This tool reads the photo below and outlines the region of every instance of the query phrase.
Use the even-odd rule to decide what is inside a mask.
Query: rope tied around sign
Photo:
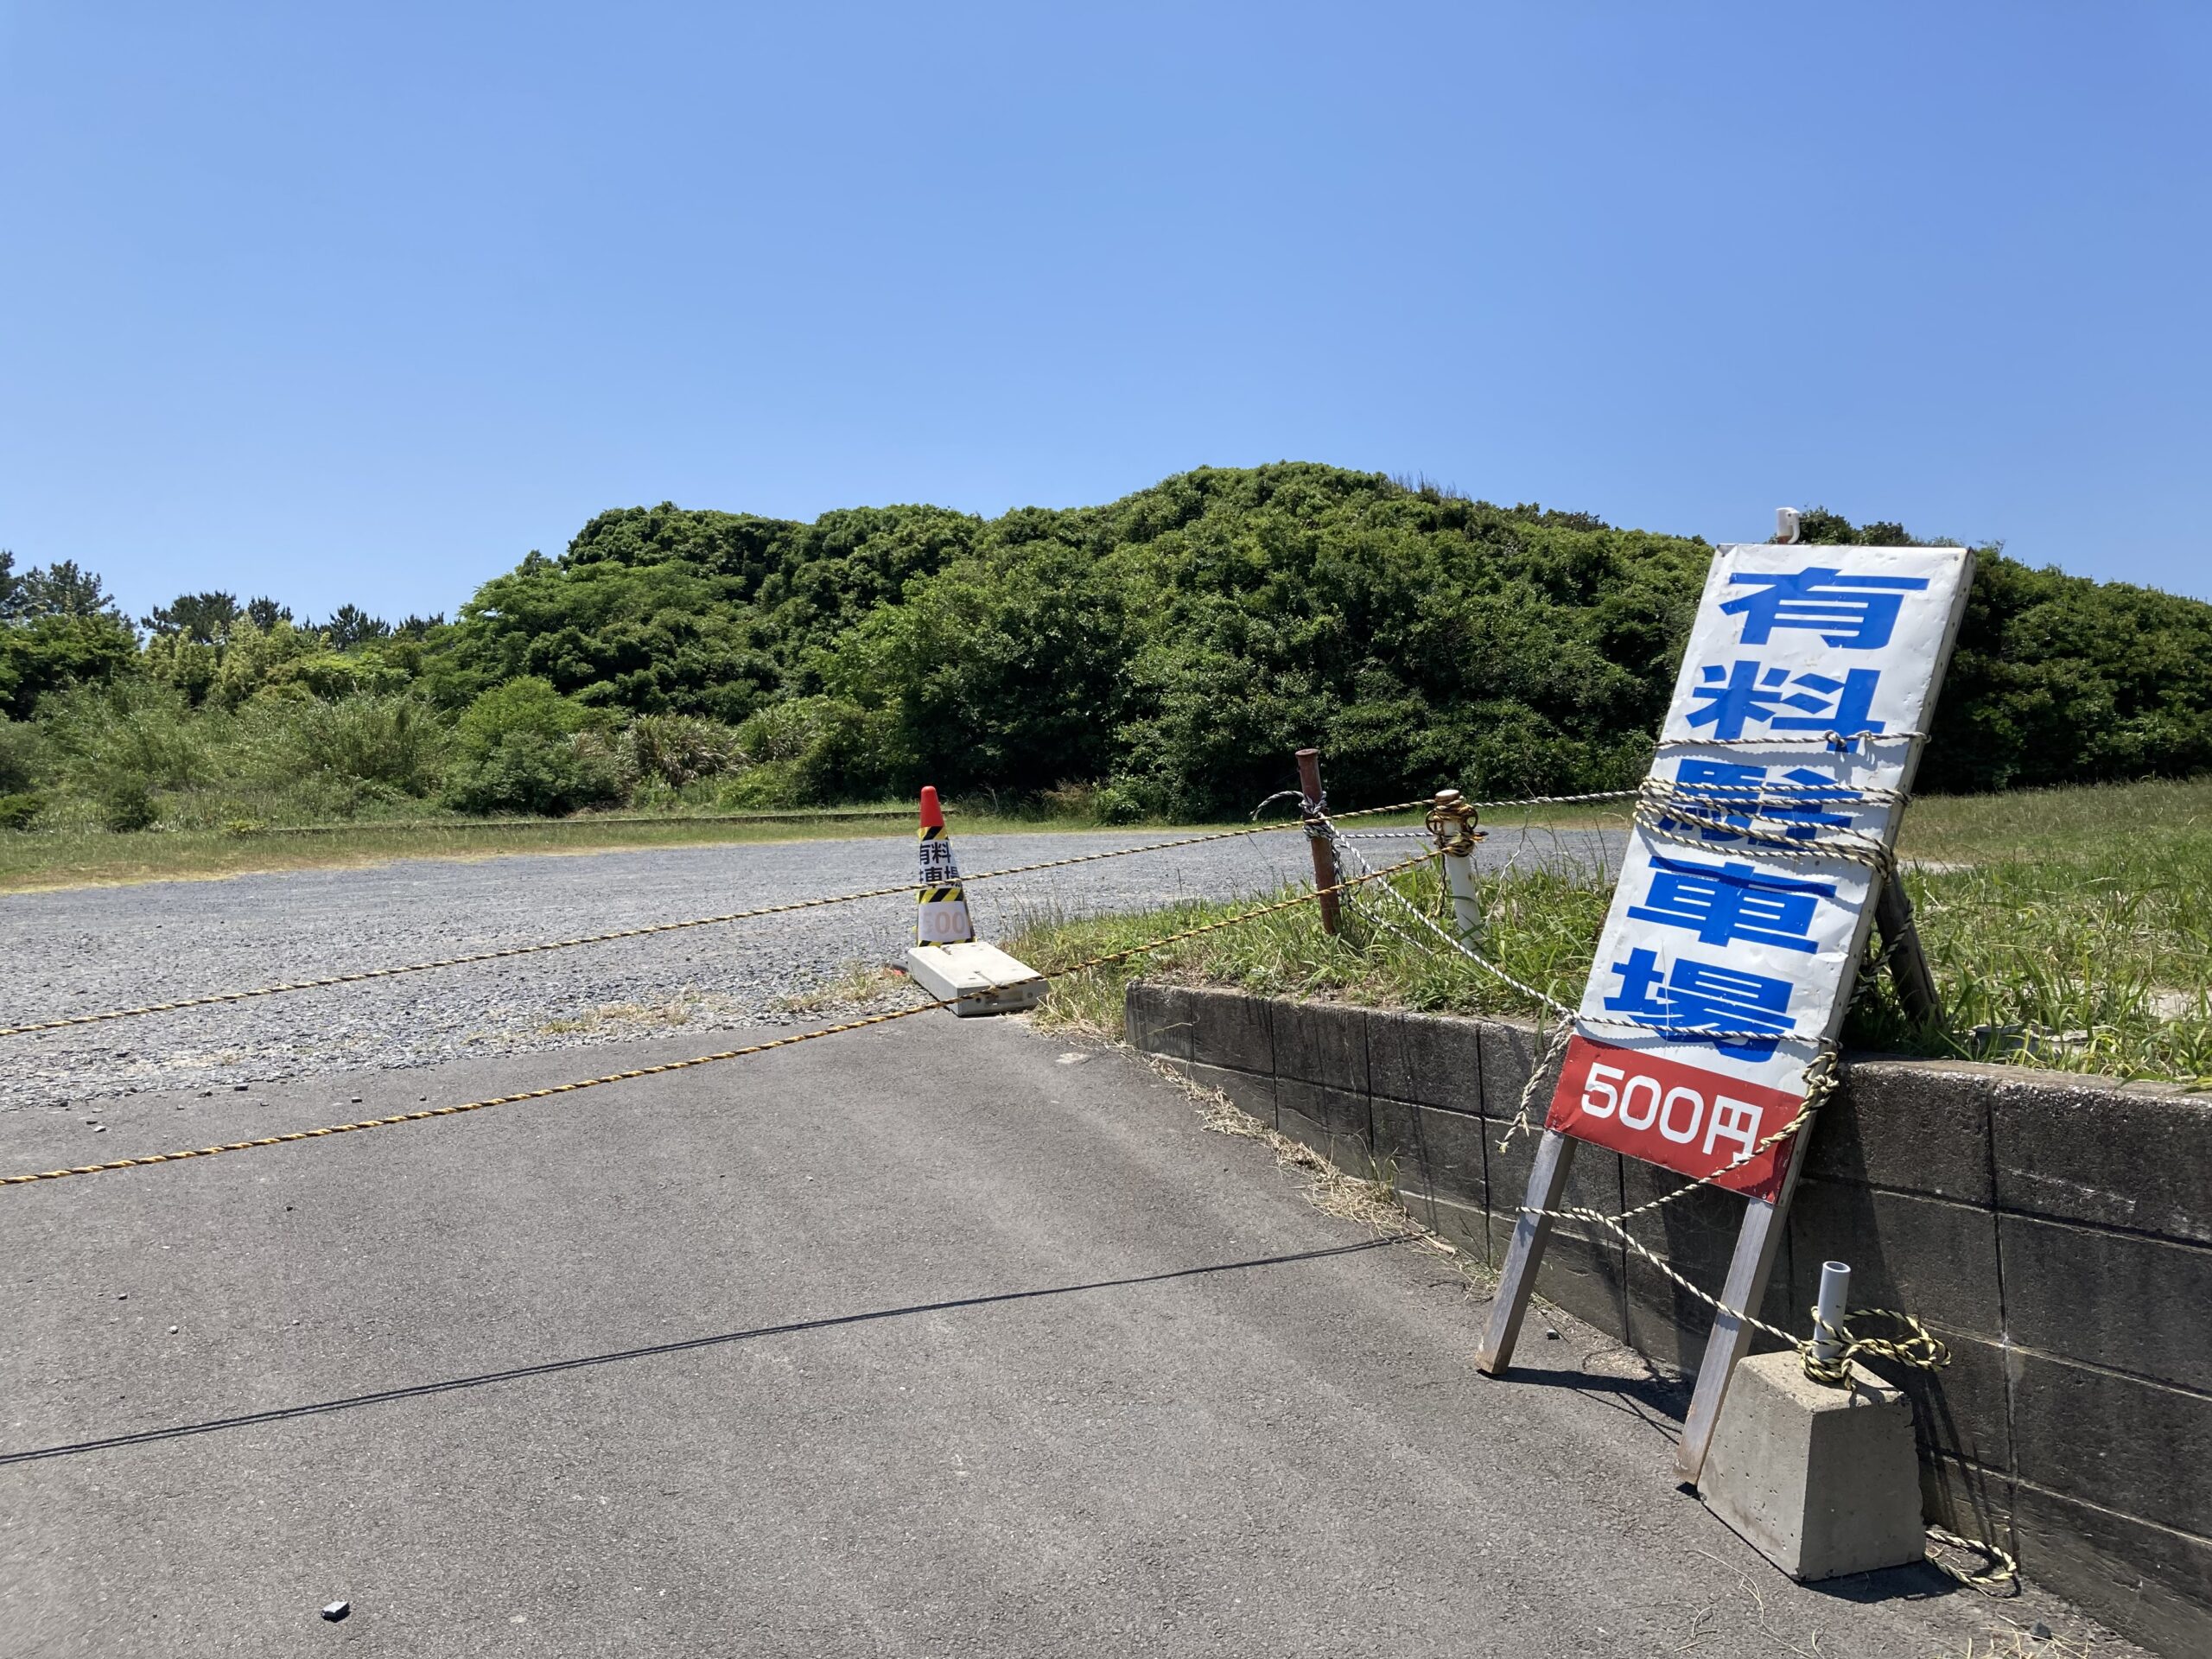
[[[1710,852],[1715,841],[1745,842],[1787,857],[1839,859],[1865,866],[1877,880],[1887,880],[1895,873],[1895,855],[1881,839],[1851,831],[1820,835],[1815,827],[1817,820],[1834,817],[1837,809],[1866,805],[1902,805],[1906,798],[1902,791],[1821,785],[1795,790],[1751,791],[1652,778],[1642,785],[1632,817],[1637,826],[1656,838]]]
[[[1724,738],[1700,736],[1659,740],[1655,745],[1655,754],[1675,747],[1738,747],[1776,750],[1810,748],[1834,753],[1855,753],[1865,748],[1869,753],[1876,742],[1910,741],[1926,739],[1930,734],[1917,730],[1878,730],[1866,728],[1847,734],[1834,730],[1808,738],[1770,735],[1756,737]]]

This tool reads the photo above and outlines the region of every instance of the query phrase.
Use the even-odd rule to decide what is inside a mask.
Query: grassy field
[[[1866,977],[1846,1032],[1850,1046],[2212,1085],[2212,780],[1924,799],[1909,808],[1902,844],[1910,891],[1948,1015],[1941,1030],[1915,1030],[1897,1008],[1885,977]],[[1400,913],[1378,899],[1337,940],[1323,936],[1310,905],[1211,934],[1056,988],[1052,1018],[1118,1029],[1121,988],[1138,973],[1234,985],[1255,990],[1440,1011],[1534,1014],[1540,1005],[1462,959],[1374,922]],[[1490,957],[1515,976],[1568,1003],[1578,1001],[1606,906],[1605,895],[1560,875],[1516,872],[1484,882]],[[1048,969],[1233,912],[1239,906],[1193,905],[1150,915],[1077,921],[1042,915],[1010,949]],[[1423,865],[1393,881],[1409,900],[1440,919],[1444,899],[1434,872]],[[1589,811],[1539,821],[1526,833],[1548,836],[1605,819]],[[1404,855],[1415,843],[1381,842],[1368,852],[1378,863]],[[1522,833],[1501,814],[1489,820],[1496,836]]]

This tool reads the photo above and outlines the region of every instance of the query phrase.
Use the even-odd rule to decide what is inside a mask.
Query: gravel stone
[[[345,972],[897,884],[913,877],[913,841],[904,836],[442,861],[0,895],[0,1005],[9,1024]],[[0,1109],[51,1109],[151,1088],[245,1090],[276,1080],[617,1042],[645,1036],[786,1027],[817,1016],[788,1002],[832,983],[854,964],[896,963],[912,941],[913,903],[893,897],[495,963],[0,1040]],[[1303,838],[1286,834],[1239,839],[972,885],[967,893],[980,935],[1000,939],[1039,918],[1262,894],[1311,874]],[[969,873],[1161,840],[1157,831],[959,836],[956,848]],[[1497,836],[1479,851],[1484,865],[1540,861],[1604,871],[1618,858],[1617,836]],[[1363,849],[1376,863],[1407,855],[1417,842],[1382,841]]]

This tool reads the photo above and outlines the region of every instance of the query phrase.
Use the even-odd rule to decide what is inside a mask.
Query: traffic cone
[[[922,787],[919,807],[917,941],[919,945],[940,945],[973,941],[975,935],[952,846],[947,835],[943,811],[935,786]]]

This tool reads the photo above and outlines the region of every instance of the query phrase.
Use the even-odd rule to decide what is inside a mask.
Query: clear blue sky
[[[448,610],[532,546],[556,552],[595,510],[662,500],[801,518],[841,505],[927,500],[982,512],[1105,501],[1189,467],[1298,458],[1432,476],[1481,496],[1590,510],[1623,525],[1759,540],[1777,503],[1819,503],[2082,571],[2212,596],[2212,5],[1942,5],[975,6],[48,3],[0,6],[0,547],[95,567],[135,612],[188,588],[271,593],[302,609]]]

